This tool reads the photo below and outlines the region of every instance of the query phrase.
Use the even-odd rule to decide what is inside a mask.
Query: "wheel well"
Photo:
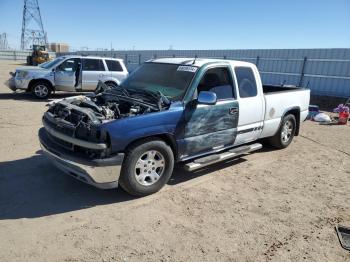
[[[114,81],[109,80],[105,82],[103,82],[107,85],[109,83],[114,84],[118,86],[118,85],[119,84]]]
[[[45,79],[34,79],[29,82],[27,91],[31,91],[34,85],[35,84],[39,82],[44,82],[52,89],[50,90],[54,90],[54,88],[52,84],[49,80]]]
[[[131,142],[126,146],[124,151],[127,151],[128,148],[142,141],[146,142],[154,140],[161,140],[165,142],[171,149],[174,155],[175,162],[178,159],[177,154],[177,147],[175,139],[169,134],[160,134],[158,135],[150,136],[137,139]]]
[[[290,114],[294,115],[294,116],[296,120],[296,125],[295,136],[298,136],[299,135],[300,123],[300,109],[298,108],[294,108],[289,110],[283,115],[286,116]]]

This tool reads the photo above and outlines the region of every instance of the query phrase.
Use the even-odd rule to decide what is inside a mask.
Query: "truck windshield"
[[[172,64],[158,63],[146,63],[142,65],[126,79],[121,83],[122,87],[131,91],[136,90],[150,91],[154,93],[159,91],[167,97],[174,101],[175,100],[180,100],[182,99],[196,72],[198,68],[197,67]]]
[[[62,57],[61,57],[54,59],[54,60],[43,63],[38,66],[42,68],[48,69],[57,65],[65,59]]]

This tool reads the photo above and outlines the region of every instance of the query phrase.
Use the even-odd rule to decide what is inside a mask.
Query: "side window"
[[[66,60],[56,68],[58,69],[56,70],[60,71],[71,72],[76,71],[78,67],[80,64],[80,59],[78,58],[71,58],[73,59],[68,59]]]
[[[109,71],[120,72],[124,71],[123,70],[122,67],[118,61],[114,60],[105,60],[106,63]]]
[[[257,95],[257,87],[254,74],[251,68],[247,67],[235,67],[235,72],[237,80],[239,93],[241,98],[253,97]]]
[[[218,101],[219,100],[233,98],[235,97],[233,89],[233,83],[231,75],[227,67],[220,67],[216,68],[208,69],[202,78],[197,88],[198,95],[200,91],[208,91],[216,93]]]
[[[105,71],[105,69],[103,63],[101,59],[83,59],[83,71]]]

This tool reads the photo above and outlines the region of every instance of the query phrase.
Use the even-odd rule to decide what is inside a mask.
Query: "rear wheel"
[[[292,141],[295,134],[296,128],[296,120],[294,115],[290,114],[282,118],[282,122],[280,127],[276,134],[272,137],[268,139],[269,143],[273,146],[277,148],[282,149],[288,147],[289,145]]]
[[[32,87],[32,92],[35,97],[41,99],[45,99],[50,95],[52,90],[50,85],[48,83],[39,81],[41,82],[39,82],[35,83]]]
[[[123,189],[130,194],[137,196],[145,196],[159,191],[168,181],[173,171],[174,163],[174,157],[171,149],[163,140],[144,140],[132,146],[127,150],[125,159],[122,168],[121,176],[119,182]]]

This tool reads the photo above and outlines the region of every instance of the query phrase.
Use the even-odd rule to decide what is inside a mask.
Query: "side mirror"
[[[55,72],[55,68],[54,69],[53,67],[52,72]]]
[[[214,92],[206,91],[201,91],[198,96],[198,100],[197,98],[198,104],[212,105],[216,104],[217,100],[217,97],[215,93]]]

